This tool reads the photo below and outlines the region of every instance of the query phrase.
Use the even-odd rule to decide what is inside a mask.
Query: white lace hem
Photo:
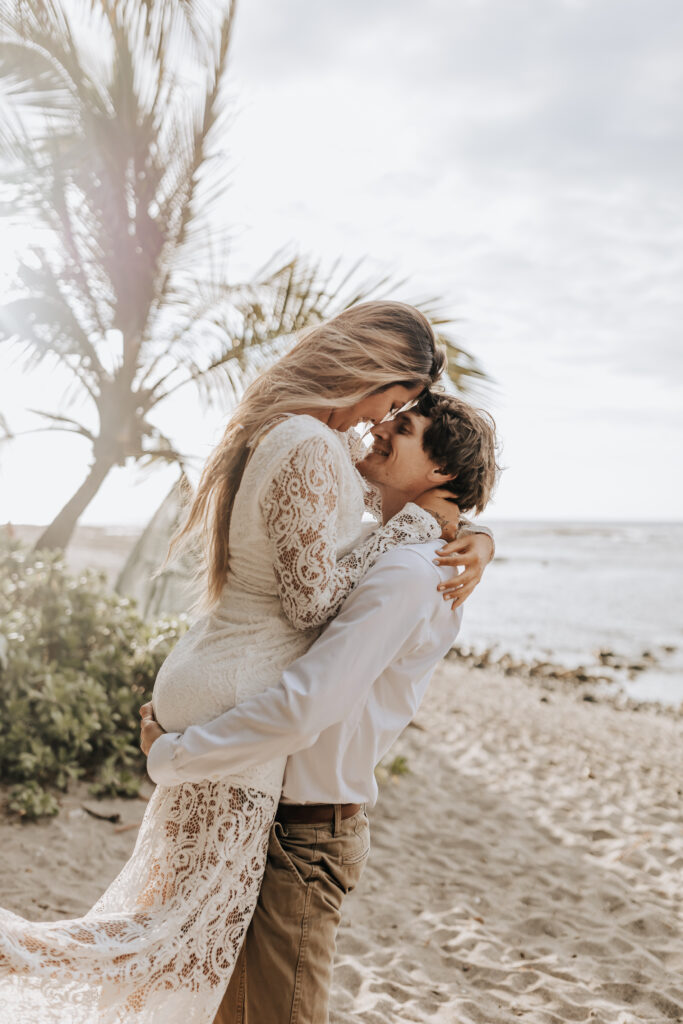
[[[159,1024],[212,1024],[254,910],[266,861],[269,832],[278,800],[256,789],[243,787],[228,779],[221,782],[186,783],[172,788],[157,787],[149,803],[132,857],[106,892],[82,919],[34,924],[7,911],[0,911],[0,1021],[4,1024]]]

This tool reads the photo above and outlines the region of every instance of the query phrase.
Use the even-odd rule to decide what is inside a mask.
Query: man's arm
[[[413,550],[398,549],[382,556],[345,602],[339,615],[331,622],[309,651],[285,670],[279,684],[251,698],[207,724],[189,727],[183,734],[167,733],[153,743],[148,757],[148,771],[153,781],[166,785],[225,776],[311,746],[321,731],[345,718],[356,704],[365,700],[376,678],[404,651],[408,651],[427,636],[434,615],[441,612],[440,599],[435,590],[438,572]],[[459,625],[459,617],[447,610],[454,627],[443,652],[451,645]]]

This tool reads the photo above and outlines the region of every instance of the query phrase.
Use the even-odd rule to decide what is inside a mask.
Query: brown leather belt
[[[335,804],[295,804],[279,803],[276,814],[276,820],[284,824],[310,824],[333,823],[335,816]],[[351,817],[359,812],[363,805],[357,804],[340,804],[340,816],[342,820]]]

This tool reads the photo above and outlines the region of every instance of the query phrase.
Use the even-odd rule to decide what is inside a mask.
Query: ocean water
[[[497,653],[508,652],[525,660],[539,658],[575,668],[580,665],[600,671],[598,652],[609,650],[622,661],[646,666],[640,671],[618,668],[611,674],[633,698],[673,704],[683,703],[683,523],[602,523],[492,522],[498,554],[466,606],[459,644],[480,650],[493,647]]]

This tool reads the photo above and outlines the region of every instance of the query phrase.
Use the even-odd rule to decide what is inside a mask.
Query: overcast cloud
[[[563,2],[559,0],[466,2],[316,4],[300,0],[286,5],[244,4],[233,65],[243,102],[256,101],[260,115],[277,123],[272,158],[264,161],[262,199],[274,191],[281,209],[292,208],[292,230],[302,214],[344,232],[349,256],[362,251],[378,259],[395,252],[421,283],[436,286],[455,302],[473,290],[507,305],[541,308],[534,315],[566,353],[596,351],[624,367],[626,352],[639,353],[646,344],[653,370],[671,374],[656,358],[683,360],[680,332],[681,315],[683,135],[683,4],[672,2]],[[246,106],[237,128],[247,144],[260,136]],[[286,190],[272,178],[286,160]],[[317,193],[331,208],[326,213],[310,200]],[[236,160],[251,163],[238,146]]]

